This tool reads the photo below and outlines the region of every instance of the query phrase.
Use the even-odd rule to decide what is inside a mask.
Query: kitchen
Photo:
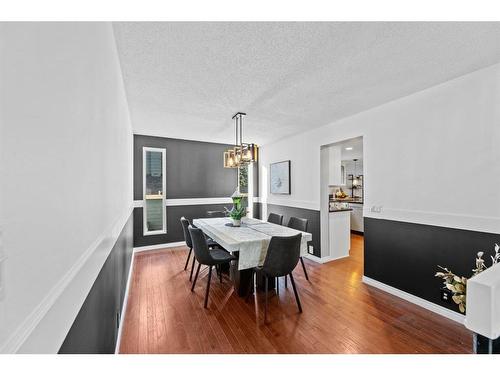
[[[364,190],[363,155],[363,137],[358,137],[329,145],[323,146],[321,150],[322,178],[321,200],[322,204],[322,230],[329,235],[322,237],[322,244],[329,252],[321,255],[326,259],[333,260],[348,257],[351,246],[351,235],[363,235],[364,230],[363,219]]]

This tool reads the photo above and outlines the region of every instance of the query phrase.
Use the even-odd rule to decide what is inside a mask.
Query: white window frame
[[[143,147],[143,213],[143,235],[145,236],[163,234],[167,234],[166,217],[166,196],[165,192],[166,186],[166,149],[164,148]],[[146,192],[146,152],[162,152],[162,191],[163,223],[163,230],[148,231],[147,226],[147,215]]]

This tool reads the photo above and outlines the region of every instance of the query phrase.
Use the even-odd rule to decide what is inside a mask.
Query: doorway
[[[363,215],[365,192],[365,186],[363,137],[361,136],[321,146],[320,151],[320,192],[321,248],[321,263],[332,261],[350,256],[352,238],[358,238],[364,234],[364,219]]]

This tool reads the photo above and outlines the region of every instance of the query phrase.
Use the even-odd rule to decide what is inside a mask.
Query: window
[[[251,193],[249,187],[249,174],[252,169],[252,165],[243,165],[238,168],[238,189],[240,193],[244,198],[243,198],[241,203],[242,207],[246,207],[248,212],[252,217],[253,213],[251,201],[252,200]]]
[[[248,188],[248,165],[243,165],[245,166],[240,166],[238,169],[238,184],[239,192],[243,195],[247,195],[249,191]]]
[[[143,199],[144,203],[143,212],[143,229],[144,235],[165,234],[166,228],[165,181],[165,171],[166,149],[145,147],[143,149]]]

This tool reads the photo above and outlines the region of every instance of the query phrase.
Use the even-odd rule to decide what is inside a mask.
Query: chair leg
[[[285,288],[287,288],[287,282],[288,278],[287,275],[284,276],[285,280]]]
[[[210,287],[211,277],[212,271],[212,267],[210,264],[209,269],[207,284],[206,291],[204,303],[204,308],[207,308],[208,300],[209,291]]]
[[[189,262],[191,255],[192,251],[192,247],[191,249],[190,247],[187,259],[185,265],[184,270],[186,270],[189,263]]]
[[[294,280],[292,273],[289,274],[290,278],[294,293],[295,297],[299,310],[300,313],[302,313],[302,309],[298,293],[297,292],[296,286]]]
[[[277,277],[276,276],[275,281],[276,294],[279,295],[279,277]]]
[[[268,322],[267,321],[267,317],[268,299],[268,278],[269,277],[265,276],[265,302],[264,319],[264,323]]]
[[[307,280],[309,280],[305,265],[302,257],[300,257],[300,259],[302,266],[306,279]]]
[[[195,260],[195,256],[193,256],[191,270],[189,280],[190,282],[192,279],[193,272],[194,270]]]
[[[248,287],[247,294],[245,300],[245,302],[248,302],[248,300],[254,289],[254,272],[252,269],[252,271],[249,284]]]
[[[195,286],[199,273],[201,265],[199,262],[198,265],[194,280],[192,285],[191,290],[192,291],[194,290]]]
[[[219,265],[219,274],[220,282],[222,285],[223,281],[222,268],[222,265]]]

